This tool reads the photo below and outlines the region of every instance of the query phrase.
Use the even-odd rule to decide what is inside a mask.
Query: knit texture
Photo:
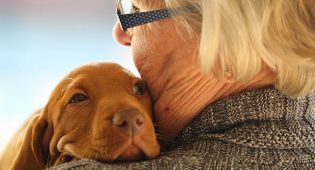
[[[84,159],[76,162],[72,162],[52,168],[57,170],[70,169],[133,169],[137,170],[142,169],[185,169],[189,170],[194,169],[315,169],[315,94],[313,93],[306,97],[295,99],[291,99],[272,87],[242,92],[237,94],[217,101],[207,106],[181,133],[175,140],[169,151],[161,153],[159,157],[153,160],[140,162],[116,164],[105,164],[89,159]]]

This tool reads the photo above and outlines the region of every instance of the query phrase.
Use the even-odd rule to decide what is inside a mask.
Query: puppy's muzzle
[[[123,110],[116,113],[114,115],[112,120],[114,125],[120,129],[121,129],[121,131],[127,135],[132,136],[134,136],[141,132],[144,126],[144,118],[141,113],[137,110],[133,109],[128,109],[130,110]]]

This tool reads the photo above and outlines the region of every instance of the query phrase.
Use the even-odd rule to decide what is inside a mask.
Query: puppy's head
[[[150,96],[146,90],[145,83],[117,64],[107,63],[96,63],[98,64],[86,65],[78,68],[73,71],[60,82],[53,92],[46,107],[38,119],[37,124],[41,124],[38,137],[43,142],[36,142],[40,145],[32,148],[43,147],[41,154],[44,158],[45,166],[57,165],[61,163],[70,161],[74,159],[89,158],[101,161],[130,160],[131,161],[140,159],[144,157],[151,159],[155,157],[159,154],[160,148],[155,135],[152,121],[151,104]]]

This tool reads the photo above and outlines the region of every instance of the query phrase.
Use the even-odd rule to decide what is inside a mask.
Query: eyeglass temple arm
[[[195,12],[196,11],[194,8],[190,7],[183,7],[185,8],[175,9],[164,9],[152,11],[145,12],[141,12],[130,14],[121,14],[118,10],[117,14],[121,23],[121,26],[123,31],[127,31],[128,28],[130,28],[141,25],[156,21],[164,19],[175,16],[182,12],[187,13]]]
[[[163,9],[161,10],[151,11],[145,12],[141,12],[130,14],[119,14],[118,12],[118,15],[121,25],[123,31],[127,31],[128,28],[130,28],[141,25],[156,21],[168,18],[169,17],[175,16],[176,14],[174,10],[167,9]]]

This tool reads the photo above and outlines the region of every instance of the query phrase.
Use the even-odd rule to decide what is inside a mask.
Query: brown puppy
[[[14,139],[7,149],[0,162],[12,163],[11,169],[41,169],[56,165],[76,159],[89,158],[102,161],[126,160],[131,161],[138,160],[144,157],[151,159],[159,155],[160,147],[155,136],[152,120],[150,96],[145,88],[145,83],[117,64],[107,63],[98,63],[80,67],[74,70],[60,82],[51,95],[48,103],[42,110],[34,114],[24,131],[22,127],[20,132],[25,133],[25,137]],[[1,167],[5,169],[10,167]]]

